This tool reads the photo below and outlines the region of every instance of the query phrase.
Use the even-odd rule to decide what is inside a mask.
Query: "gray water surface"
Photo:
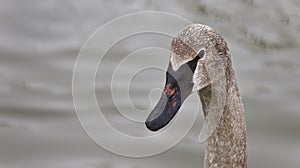
[[[85,133],[79,124],[72,101],[72,73],[77,54],[85,41],[97,28],[114,18],[128,13],[147,10],[170,12],[184,17],[196,23],[204,23],[211,26],[224,37],[229,46],[246,113],[248,140],[248,167],[297,168],[300,164],[300,91],[299,87],[300,83],[300,4],[299,0],[272,1],[262,0],[222,0],[198,1],[194,0],[182,1],[171,0],[161,1],[132,0],[124,1],[73,1],[69,0],[55,1],[45,1],[29,0],[25,1],[11,0],[1,0],[0,5],[0,139],[0,168],[63,168],[67,167],[78,168],[141,168],[154,167],[158,168],[169,167],[178,168],[187,167],[192,168],[201,167],[204,153],[204,145],[198,143],[198,136],[203,119],[200,113],[195,125],[185,138],[177,145],[169,151],[152,157],[136,159],[119,156],[106,151],[93,142]],[[130,93],[134,104],[140,109],[150,108],[153,97],[157,97],[159,92],[154,92],[150,101],[149,92],[153,86],[162,88],[164,81],[164,72],[158,71],[142,72],[136,76],[136,83],[132,84]],[[118,56],[129,53],[132,46],[141,45],[140,39],[144,38],[150,44],[167,46],[167,41],[162,41],[152,36],[142,36],[138,38],[132,38],[129,43],[120,44],[111,54],[115,56],[107,60],[107,67],[118,62]],[[133,134],[139,125],[133,125],[115,113],[113,104],[109,101],[102,101],[102,106],[108,113],[104,114],[119,129],[129,134]],[[108,93],[111,86],[99,84],[111,78],[108,72],[96,77],[96,94],[100,96]],[[158,61],[165,61],[167,67],[167,58]],[[137,64],[133,62],[128,68]],[[126,103],[121,104],[126,108]],[[120,86],[126,85],[120,82]]]

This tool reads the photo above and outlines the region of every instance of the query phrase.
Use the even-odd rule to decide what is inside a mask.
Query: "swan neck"
[[[222,116],[216,128],[208,138],[206,147],[204,165],[205,168],[229,167],[233,167],[246,168],[247,166],[246,162],[247,157],[246,150],[246,124],[245,122],[243,105],[241,99],[236,82],[233,69],[231,68],[226,71],[227,84],[226,89],[226,98],[225,105],[223,109]],[[199,96],[202,103],[202,107],[204,112],[204,115],[207,116],[209,111],[209,107],[211,102],[212,93],[217,93],[211,91],[213,85],[209,85],[199,91]]]

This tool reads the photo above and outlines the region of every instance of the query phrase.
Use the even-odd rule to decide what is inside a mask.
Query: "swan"
[[[146,127],[152,131],[156,131],[166,126],[171,121],[178,111],[184,100],[193,92],[198,92],[205,118],[209,120],[209,116],[219,112],[220,116],[215,127],[212,128],[206,139],[206,145],[203,168],[247,168],[246,138],[246,125],[243,104],[239,92],[232,65],[230,53],[226,43],[222,37],[215,31],[207,25],[199,24],[193,24],[186,27],[172,40],[171,45],[169,65],[166,74],[166,83],[160,98],[155,107],[147,118],[145,122]],[[212,104],[213,99],[218,99],[221,104]],[[222,108],[214,108],[219,105]],[[216,120],[213,116],[210,120]]]

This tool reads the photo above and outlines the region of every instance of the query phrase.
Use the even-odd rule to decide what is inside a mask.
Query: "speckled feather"
[[[205,57],[198,62],[194,75],[194,90],[198,90],[199,96],[201,100],[204,113],[206,117],[210,111],[212,94],[219,94],[221,87],[217,87],[220,80],[225,78],[226,87],[224,105],[221,118],[217,126],[207,140],[207,144],[204,162],[204,168],[247,168],[246,139],[246,125],[244,115],[244,110],[241,98],[238,89],[232,66],[229,50],[226,43],[222,37],[211,28],[205,25],[199,24],[194,24],[188,26],[173,39],[171,49],[171,56],[170,60],[174,70],[178,69],[180,66],[194,58],[200,50],[205,50]]]

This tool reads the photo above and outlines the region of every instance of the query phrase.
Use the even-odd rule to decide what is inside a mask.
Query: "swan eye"
[[[205,51],[203,49],[199,51],[197,55],[198,58],[199,56],[199,59],[203,59],[205,55]]]

